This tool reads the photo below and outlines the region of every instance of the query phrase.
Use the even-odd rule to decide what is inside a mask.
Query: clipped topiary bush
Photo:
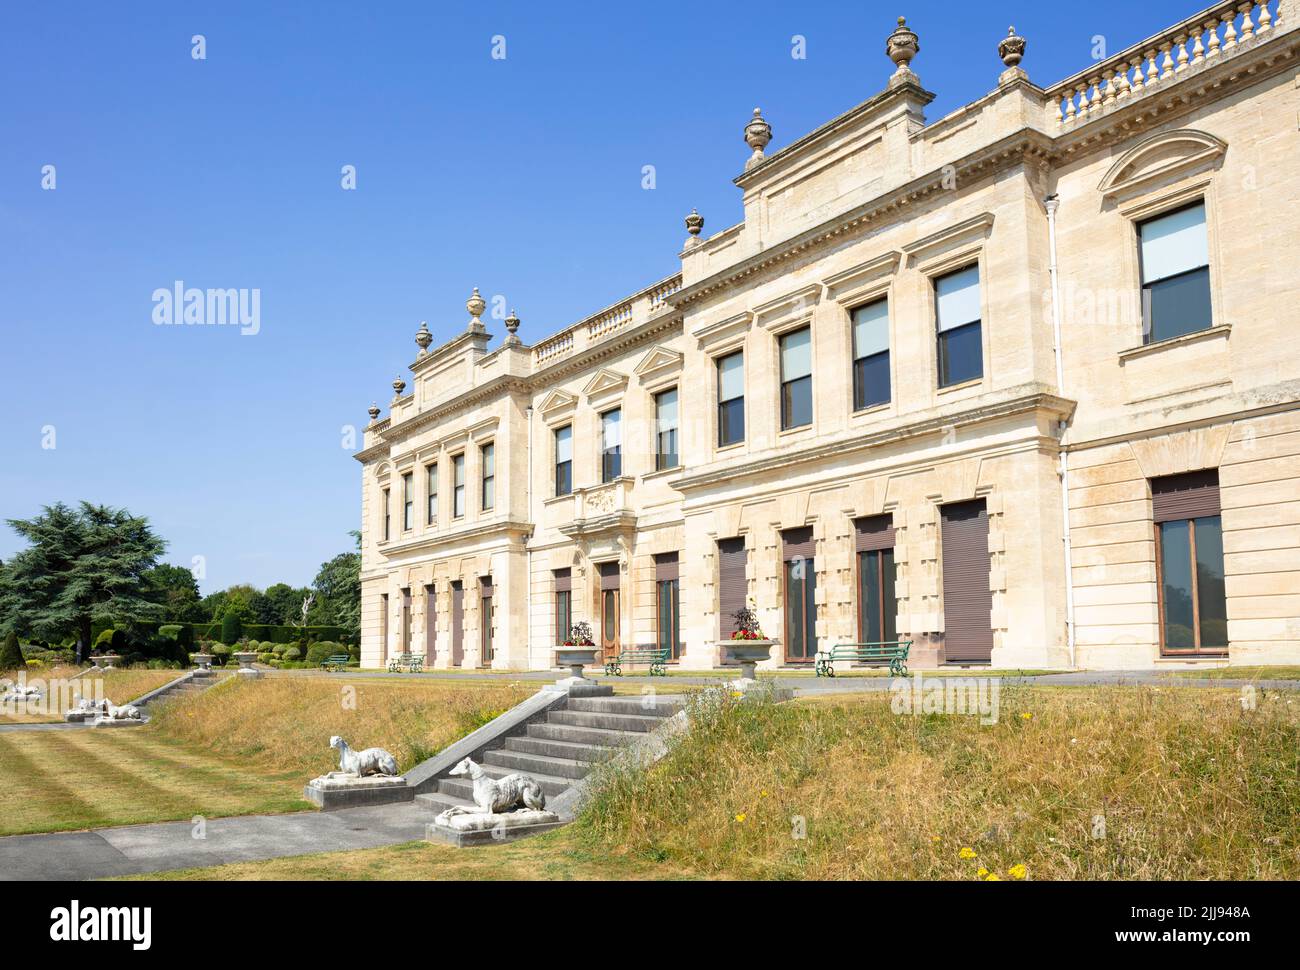
[[[306,662],[310,665],[315,666],[320,664],[330,656],[341,654],[346,652],[339,643],[326,640],[311,644],[306,653]]]
[[[221,638],[223,642],[229,644],[237,642],[243,636],[242,621],[239,615],[232,611],[228,611],[221,619]]]
[[[290,646],[283,652],[282,659],[287,662],[298,661],[302,656],[302,652],[297,646]]]
[[[17,670],[25,667],[24,660],[16,633],[10,632],[5,638],[0,648],[0,671]]]

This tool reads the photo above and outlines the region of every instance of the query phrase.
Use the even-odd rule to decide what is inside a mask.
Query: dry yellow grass
[[[529,686],[461,684],[423,680],[405,682],[337,676],[326,677],[264,677],[253,681],[234,678],[209,690],[162,706],[145,729],[185,745],[232,755],[265,771],[301,771],[302,781],[336,767],[337,754],[328,747],[329,736],[339,734],[355,747],[383,746],[395,756],[404,771],[533,693]]]
[[[1243,710],[1239,690],[1136,688],[1003,688],[999,723],[985,727],[968,715],[893,715],[888,695],[829,698],[776,706],[729,705],[716,717],[704,718],[674,752],[648,771],[611,775],[580,823],[588,837],[611,853],[662,861],[698,874],[756,878],[873,879],[1014,879],[1300,879],[1300,694],[1261,692],[1254,710]]]

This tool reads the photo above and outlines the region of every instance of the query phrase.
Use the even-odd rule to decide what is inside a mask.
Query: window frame
[[[983,325],[985,318],[984,289],[985,276],[980,259],[973,259],[955,267],[935,274],[930,279],[934,320],[935,373],[937,390],[941,391],[985,380],[986,373],[984,356],[985,348]],[[942,331],[939,307],[939,282],[972,270],[976,270],[977,299],[979,306],[979,318]],[[973,328],[978,328],[979,344],[979,374],[944,382],[945,362],[950,355],[944,353],[948,341],[944,339]]]
[[[810,322],[800,326],[794,327],[777,335],[777,360],[779,387],[779,419],[781,432],[791,432],[813,427],[815,420],[815,399],[813,390],[814,350],[813,330]],[[808,374],[789,379],[785,375],[785,341],[806,332],[808,339],[808,353],[809,357]],[[790,412],[794,410],[792,402],[788,397],[788,389],[801,382],[806,382],[808,421],[798,424],[789,423],[792,419]]]
[[[716,447],[720,449],[745,444],[747,432],[746,407],[746,386],[745,351],[742,346],[713,357],[715,372],[715,396],[717,403],[715,412],[717,423]],[[722,399],[722,363],[734,357],[740,357],[741,394],[729,398]],[[723,430],[726,423],[723,419],[724,406],[739,401],[740,427],[739,436],[733,440],[723,441]]]
[[[623,442],[622,421],[622,408],[620,404],[599,413],[600,428],[600,472],[601,484],[607,484],[622,476],[622,446]],[[618,443],[612,448],[608,447],[607,436],[610,423],[608,419],[617,413]],[[616,463],[616,467],[611,469],[611,462]]]
[[[1145,213],[1132,219],[1137,267],[1142,347],[1201,334],[1215,329],[1214,285],[1212,266],[1213,261],[1210,240],[1210,208],[1207,196],[1202,194],[1192,198],[1182,198],[1156,211]],[[1145,263],[1143,253],[1143,228],[1154,222],[1197,207],[1202,209],[1201,227],[1205,238],[1206,264],[1148,283],[1145,279]],[[1203,272],[1205,276],[1205,296],[1208,312],[1208,325],[1169,336],[1155,337],[1156,325],[1151,313],[1151,302],[1148,297],[1149,287]]]
[[[434,461],[425,465],[426,491],[426,525],[436,525],[438,518],[438,463]]]
[[[402,529],[404,533],[412,531],[414,527],[414,493],[413,472],[404,472],[401,477],[402,489]]]
[[[389,541],[391,538],[391,487],[386,487],[382,489],[382,541]]]
[[[461,519],[465,517],[466,509],[466,480],[467,476],[466,463],[466,455],[464,451],[452,456],[452,476],[453,480],[452,503],[452,519]],[[459,476],[460,482],[456,481]]]
[[[1202,643],[1200,588],[1196,535],[1198,519],[1217,518],[1219,522],[1220,546],[1222,542],[1222,513],[1216,516],[1201,516],[1183,519],[1168,519],[1153,523],[1154,531],[1159,644],[1159,652],[1162,657],[1227,657],[1229,653],[1229,644],[1206,646]],[[1173,523],[1185,523],[1188,529],[1189,565],[1191,594],[1193,646],[1189,648],[1169,647],[1165,606],[1165,576],[1162,526]]]
[[[888,293],[882,293],[852,306],[848,311],[850,352],[850,378],[852,402],[852,410],[855,414],[892,404],[893,398],[892,363],[892,327],[891,306]],[[884,350],[865,355],[859,355],[856,342],[857,330],[855,317],[858,311],[884,303],[885,310],[886,346]],[[859,392],[858,366],[860,362],[868,361],[881,356],[885,357],[885,374],[887,394],[884,399],[865,403],[860,399]]]
[[[653,398],[655,417],[655,471],[663,471],[680,467],[680,395],[678,386],[674,385],[654,393]],[[661,410],[662,399],[669,394],[674,395],[674,404],[677,410],[674,427],[665,432],[662,427]],[[663,443],[664,435],[672,435],[672,452],[665,452]],[[670,456],[672,461],[667,461]]]
[[[553,471],[554,497],[559,497],[573,494],[573,426],[571,422],[553,429],[552,438]],[[569,458],[562,462],[559,458],[560,433],[568,431]],[[563,466],[566,477],[566,487],[561,491],[560,484],[560,473]]]
[[[484,512],[492,511],[495,506],[495,441],[483,443],[480,447],[480,510]]]
[[[889,642],[898,640],[896,627],[897,607],[897,581],[896,572],[888,584],[893,593],[891,605],[886,598],[885,553],[889,553],[889,566],[891,570],[896,568],[895,546],[855,552],[857,577],[858,621],[857,636],[862,643],[872,642],[867,639],[867,603],[862,594],[864,587],[864,566],[868,557],[875,557],[877,564],[876,594],[878,598],[878,619],[882,642]],[[895,627],[893,638],[886,635],[890,626]]]

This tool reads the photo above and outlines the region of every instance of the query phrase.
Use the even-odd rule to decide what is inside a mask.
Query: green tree
[[[161,617],[161,608],[150,599],[146,578],[167,545],[153,533],[146,518],[131,515],[128,511],[82,501],[76,510],[62,503],[44,507],[41,514],[30,520],[8,519],[9,526],[30,544],[11,558],[0,578],[0,633],[23,632],[44,640],[57,640],[71,633],[77,636],[77,659],[81,660],[90,648],[92,623],[98,620],[130,624]]]
[[[166,619],[187,622],[197,622],[204,619],[198,583],[189,569],[161,562],[147,574],[146,580],[152,597],[162,606]]]
[[[322,565],[313,583],[315,599],[307,620],[313,624],[332,624],[341,627],[346,637],[355,641],[360,635],[360,574],[361,560],[360,551],[340,554]],[[360,545],[360,534],[354,531],[349,533],[354,537],[358,550]]]
[[[298,624],[302,621],[301,608],[303,600],[311,591],[305,588],[295,588],[283,583],[276,583],[266,588],[261,601],[262,611],[259,615],[259,622],[280,625]]]
[[[0,646],[0,671],[5,671],[26,668],[16,632],[10,631]]]

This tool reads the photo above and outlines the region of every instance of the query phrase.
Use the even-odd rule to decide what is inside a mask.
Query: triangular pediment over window
[[[1228,145],[1217,137],[1196,129],[1183,129],[1155,134],[1142,140],[1118,158],[1103,178],[1098,187],[1103,196],[1109,198],[1148,188],[1157,183],[1216,166],[1226,151]]]
[[[615,371],[602,368],[595,374],[584,388],[582,393],[589,399],[600,399],[620,395],[626,388],[628,384],[628,377]]]
[[[680,371],[683,360],[683,354],[667,348],[657,347],[647,353],[635,367],[633,372],[642,380],[666,375]]]
[[[539,409],[544,419],[548,420],[554,417],[570,414],[576,409],[577,401],[576,396],[560,389],[551,391],[540,403]]]

